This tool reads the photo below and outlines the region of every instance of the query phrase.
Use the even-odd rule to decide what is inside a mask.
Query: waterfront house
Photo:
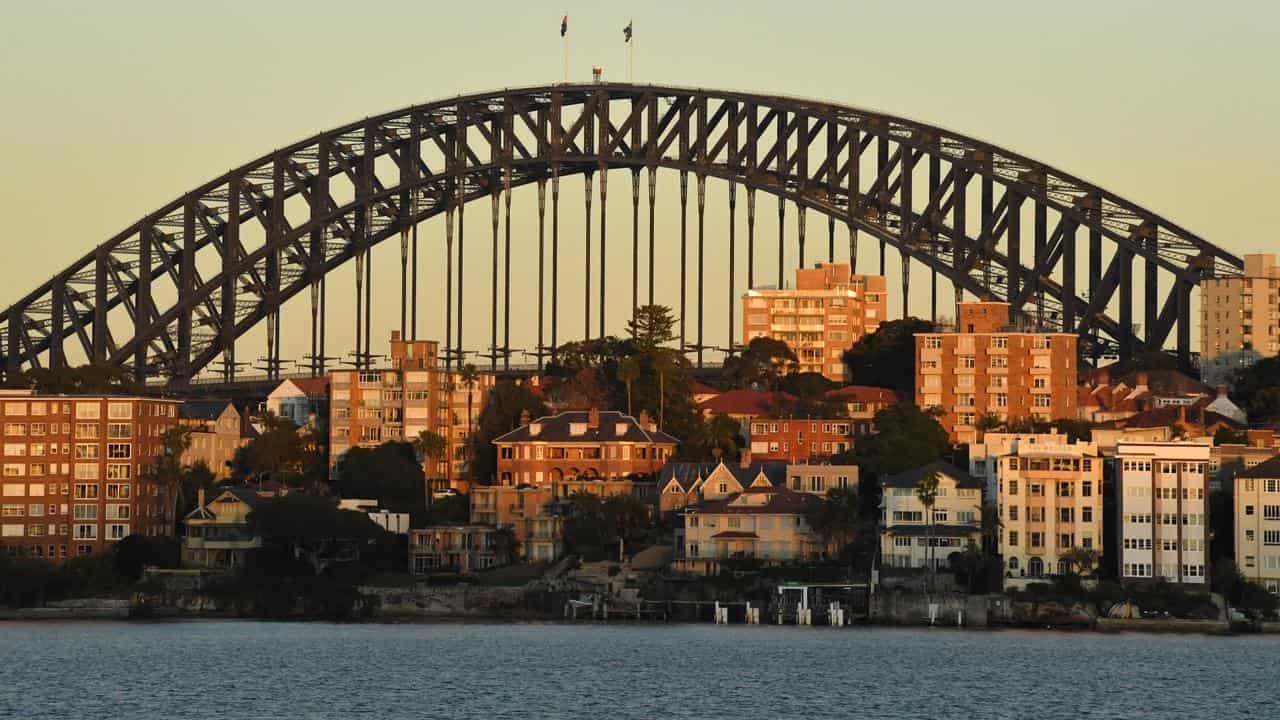
[[[1280,457],[1276,457],[1244,471],[1235,477],[1233,491],[1236,564],[1245,578],[1263,586],[1272,593],[1280,594]]]
[[[430,526],[409,530],[409,571],[416,576],[438,572],[451,572],[467,574],[509,563],[511,559],[511,535],[509,531],[488,525],[468,524]]]
[[[706,500],[683,510],[684,525],[681,555],[673,565],[678,570],[714,575],[722,561],[733,559],[754,559],[773,564],[820,558],[827,549],[821,538],[808,524],[808,515],[825,501],[812,494],[796,492],[784,486],[775,485],[761,474],[746,488],[712,500]]]
[[[882,480],[881,561],[884,567],[925,568],[929,561],[930,536],[935,550],[932,554],[935,567],[945,567],[951,554],[963,551],[969,544],[979,545],[981,541],[981,524],[982,482],[965,471],[946,462],[939,461],[887,477]],[[938,479],[937,495],[932,508],[933,522],[931,528],[926,514],[927,509],[917,496],[916,489],[923,477],[929,472],[936,472]]]
[[[254,531],[249,521],[250,514],[272,500],[288,493],[285,489],[265,491],[248,488],[229,488],[218,493],[207,504],[203,488],[199,491],[197,507],[184,518],[186,534],[182,541],[181,562],[184,567],[224,570],[234,570],[244,566],[248,552],[263,545],[263,538]]]

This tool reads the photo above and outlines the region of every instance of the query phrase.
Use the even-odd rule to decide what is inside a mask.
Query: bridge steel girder
[[[931,125],[829,102],[739,92],[601,82],[532,87],[455,97],[378,115],[316,135],[237,167],[166,204],[92,250],[0,313],[0,366],[8,377],[29,368],[66,363],[65,338],[76,337],[86,358],[126,368],[139,378],[163,376],[179,386],[221,358],[224,379],[236,376],[235,342],[288,301],[370,247],[462,204],[559,176],[661,168],[744,186],[752,209],[755,190],[763,191],[847,225],[852,249],[861,231],[975,296],[1004,299],[1046,328],[1079,332],[1086,352],[1127,354],[1163,347],[1175,329],[1178,353],[1190,354],[1190,292],[1204,278],[1240,274],[1242,260],[1159,215],[1064,172],[988,143]],[[1034,260],[1024,265],[1022,206],[1033,208]],[[1077,231],[1088,237],[1086,282],[1076,279]],[[915,168],[929,168],[928,192],[912,192]],[[1141,300],[1134,298],[1133,260],[1143,259]],[[1141,333],[1133,331],[1134,302],[1146,323]],[[970,218],[969,196],[978,196],[982,212]],[[288,213],[293,199],[301,199],[304,212]],[[128,338],[113,337],[112,326],[132,332]],[[981,192],[965,192],[975,177]],[[324,366],[323,358],[312,358],[313,371]],[[1112,255],[1104,273],[1103,247]],[[379,172],[382,157],[394,172]],[[749,250],[755,235],[749,215]]]

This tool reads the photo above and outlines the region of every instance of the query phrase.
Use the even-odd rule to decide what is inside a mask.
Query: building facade
[[[506,534],[494,526],[472,524],[432,526],[409,530],[409,570],[412,575],[424,575],[442,572],[468,574],[485,570],[509,563],[511,559]]]
[[[1245,578],[1263,586],[1271,593],[1280,594],[1280,458],[1274,458],[1240,473],[1235,479],[1233,492],[1235,523],[1235,562]]]
[[[182,542],[182,566],[192,568],[229,571],[244,567],[249,551],[263,547],[263,538],[252,530],[248,516],[266,503],[283,496],[287,491],[261,491],[249,488],[231,488],[217,494],[207,503],[203,488],[199,492],[197,507],[184,518],[186,532]]]
[[[37,395],[28,390],[0,390],[4,419],[2,495],[0,501],[0,548],[11,555],[59,561],[104,552],[114,543],[132,534],[156,537],[174,535],[176,491],[149,478],[148,471],[163,453],[164,434],[178,425],[178,401],[137,397]]]
[[[1008,303],[984,302],[959,305],[958,331],[916,334],[915,402],[923,409],[937,408],[942,412],[938,420],[956,443],[972,443],[978,440],[977,421],[986,415],[1003,421],[1028,418],[1047,420],[1076,417],[1077,336],[1068,333],[1028,332],[1012,327]]]
[[[287,418],[299,427],[307,427],[325,430],[329,411],[329,377],[311,377],[285,379],[268,395],[263,405],[266,411],[278,417]]]
[[[1169,582],[1206,587],[1210,576],[1208,544],[1209,533],[1208,473],[1211,451],[1211,439],[1204,438],[1186,442],[1132,443],[1120,442],[1117,451],[1115,484],[1120,578],[1122,582],[1162,579]]]
[[[938,568],[946,567],[951,554],[964,551],[969,544],[981,545],[981,529],[982,483],[963,470],[941,461],[882,479],[881,560],[883,566],[902,568],[925,568],[931,562]],[[936,472],[938,479],[937,495],[932,509],[933,521],[931,528],[926,508],[917,495],[916,489],[925,473]]]
[[[817,372],[834,381],[845,381],[846,372],[842,358],[845,351],[864,335],[874,332],[886,317],[886,281],[884,276],[852,275],[848,263],[819,263],[814,268],[797,268],[794,289],[753,288],[743,295],[743,344],[759,337],[768,337],[785,342],[796,354],[802,372]]]
[[[855,436],[869,435],[875,433],[874,417],[877,412],[886,409],[900,401],[895,392],[889,389],[871,386],[850,385],[827,392],[824,396],[825,401],[838,403],[844,406],[848,417],[851,422],[851,433]]]
[[[330,392],[330,469],[350,447],[375,447],[389,441],[411,442],[424,430],[445,437],[448,445],[447,458],[425,460],[427,478],[446,478],[449,485],[465,491],[464,479],[469,471],[469,439],[494,383],[493,375],[477,374],[468,381],[464,373],[442,369],[438,363],[438,344],[433,341],[405,341],[394,331],[390,345],[392,366],[386,369],[344,370],[329,374]]]
[[[225,401],[185,401],[179,408],[179,421],[181,426],[189,429],[190,444],[181,459],[182,465],[193,465],[201,461],[209,468],[216,480],[225,480],[230,474],[230,464],[237,450],[249,440],[243,435],[241,414],[232,403]]]
[[[1200,282],[1201,300],[1201,331],[1200,356],[1202,361],[1210,362],[1223,355],[1252,349],[1263,356],[1275,356],[1280,350],[1280,304],[1277,299],[1280,294],[1280,271],[1275,254],[1249,254],[1244,257],[1244,271],[1241,276],[1206,278]]]
[[[748,445],[752,457],[762,460],[781,461],[791,463],[819,462],[853,447],[855,422],[848,419],[795,419],[755,418],[749,423]]]
[[[984,503],[994,506],[999,502],[998,476],[999,462],[1002,456],[1016,453],[1020,447],[1048,444],[1052,445],[1066,443],[1067,437],[1055,430],[1048,433],[1021,433],[987,432],[976,442],[969,444],[969,473],[984,483]]]
[[[998,547],[1005,566],[1006,587],[1023,578],[1039,578],[1076,572],[1084,573],[1096,570],[1103,551],[1103,461],[1095,444],[1084,442],[1069,443],[1058,435],[1056,442],[1019,443],[1011,453],[997,457],[998,501],[1001,525]],[[1096,552],[1091,567],[1082,567],[1075,550]]]
[[[658,480],[659,511],[665,515],[682,511],[687,507],[696,505],[709,497],[723,497],[739,492],[753,485],[785,485],[788,467],[782,462],[760,462],[753,459],[749,451],[745,451],[738,462],[730,462],[719,460],[712,462],[668,462],[663,467]]]
[[[825,501],[813,494],[796,492],[784,486],[775,485],[763,474],[758,476],[746,487],[722,495],[720,484],[703,485],[703,501],[684,510],[684,530],[681,556],[676,563],[676,569],[711,574],[720,561],[734,559],[756,559],[771,563],[781,563],[820,558],[827,549],[821,538],[808,524],[807,516]]]

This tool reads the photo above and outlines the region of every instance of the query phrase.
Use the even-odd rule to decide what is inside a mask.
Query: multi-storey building
[[[496,527],[484,525],[464,524],[460,525],[443,525],[409,530],[409,571],[415,575],[423,575],[435,572],[452,572],[467,574],[487,569],[510,562],[510,549],[506,543],[508,538]]]
[[[820,536],[808,524],[808,515],[824,502],[814,494],[794,491],[784,485],[774,484],[765,474],[759,474],[745,488],[733,483],[713,482],[702,486],[702,501],[684,509],[684,529],[677,569],[712,574],[721,560],[751,558],[775,563],[820,557],[827,549]]]
[[[679,441],[660,431],[643,411],[638,419],[616,411],[568,411],[531,421],[526,413],[518,428],[495,439],[499,484],[473,486],[470,494],[473,523],[512,528],[521,556],[532,561],[555,560],[563,553],[563,526],[559,506],[578,492],[607,497],[627,494],[651,505],[657,505],[657,478]]]
[[[874,420],[876,413],[900,402],[897,394],[889,389],[871,386],[850,385],[827,392],[824,396],[825,401],[843,404],[852,423],[851,430],[853,435],[858,436],[869,435],[875,432]]]
[[[1000,496],[997,484],[998,480],[998,466],[1002,456],[1016,454],[1020,447],[1048,444],[1061,444],[1067,441],[1066,436],[1054,430],[1048,433],[1019,433],[987,432],[983,434],[979,441],[969,444],[969,470],[971,475],[984,482],[984,502],[989,505],[996,506]]]
[[[813,268],[797,268],[794,288],[753,288],[743,295],[743,344],[757,337],[769,337],[785,342],[797,355],[801,371],[820,373],[835,381],[845,381],[845,367],[842,360],[843,353],[865,334],[873,333],[886,318],[886,281],[884,276],[852,275],[848,263],[819,263]]]
[[[1210,575],[1208,547],[1209,530],[1208,469],[1210,464],[1211,442],[1210,438],[1199,438],[1190,442],[1120,443],[1117,451],[1115,484],[1120,578],[1122,582],[1157,579],[1197,586],[1206,586]]]
[[[1039,578],[1053,574],[1093,571],[1097,567],[1079,567],[1071,557],[1072,550],[1096,550],[1099,560],[1103,549],[1103,461],[1095,444],[1084,442],[1069,443],[1060,435],[1053,442],[1017,443],[1012,452],[997,459],[999,513],[1001,522],[999,550],[1005,564],[1006,587],[1021,578]]]
[[[179,408],[179,422],[181,426],[189,429],[189,446],[180,459],[183,465],[193,465],[198,462],[206,464],[216,480],[226,479],[230,473],[230,464],[237,450],[249,440],[242,431],[242,417],[232,402],[224,401],[184,401]]]
[[[592,410],[586,411],[568,411],[531,421],[524,415],[521,426],[493,440],[498,452],[498,483],[504,485],[542,485],[554,482],[581,480],[618,480],[640,478],[653,480],[679,444],[677,439],[660,431],[642,410],[639,420],[621,412]]]
[[[469,467],[469,440],[476,421],[494,384],[493,375],[477,374],[468,380],[464,373],[442,369],[438,363],[438,344],[433,341],[405,341],[394,331],[390,342],[391,368],[335,371],[330,374],[330,464],[331,470],[350,447],[374,447],[389,441],[412,442],[422,430],[445,436],[449,448],[447,459],[426,459],[428,480],[446,478],[448,484],[463,490]]]
[[[1280,458],[1274,458],[1242,472],[1234,479],[1235,551],[1236,564],[1246,579],[1262,585],[1270,592],[1280,595]]]
[[[172,536],[175,523],[175,490],[152,479],[147,472],[162,453],[165,433],[178,425],[178,401],[137,397],[36,395],[30,391],[0,390],[4,419],[2,496],[0,502],[0,547],[12,555],[57,560],[99,553],[129,535]]]
[[[881,559],[883,566],[913,568],[927,567],[931,560],[936,567],[946,567],[950,556],[965,549],[970,544],[981,545],[981,529],[982,483],[963,470],[945,462],[940,461],[887,477],[882,480]],[[933,522],[931,528],[926,508],[917,495],[917,488],[925,474],[935,472],[938,478],[937,494],[932,508]]]
[[[1277,299],[1280,294],[1280,271],[1275,254],[1249,254],[1244,257],[1244,273],[1237,277],[1214,277],[1201,280],[1201,331],[1200,356],[1202,361],[1210,362],[1222,355],[1251,349],[1264,356],[1273,356],[1280,352],[1280,303]]]
[[[1232,481],[1242,473],[1276,457],[1280,452],[1275,431],[1270,429],[1251,429],[1246,431],[1246,444],[1226,443],[1214,446],[1211,453],[1209,486],[1211,491],[1230,488]]]
[[[790,463],[820,461],[847,450],[853,446],[856,422],[848,419],[797,419],[753,418],[749,425],[748,442],[752,457],[764,460],[784,461]]]
[[[916,334],[915,401],[919,407],[941,409],[939,420],[955,443],[972,443],[978,439],[977,420],[987,414],[1002,420],[1033,418],[1047,420],[1076,417],[1077,390],[1076,385],[1077,337],[1071,333],[1023,331],[1010,324],[1009,304],[997,302],[961,303],[957,331]]]

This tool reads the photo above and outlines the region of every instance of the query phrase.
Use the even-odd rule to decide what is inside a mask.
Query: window
[[[1263,544],[1271,546],[1280,546],[1280,531],[1270,530],[1263,531]]]
[[[76,499],[97,499],[99,496],[99,487],[95,484],[81,484],[79,483],[74,486]]]
[[[93,504],[75,504],[73,508],[73,516],[75,520],[98,520],[98,506]]]
[[[97,539],[97,524],[78,524],[74,526],[75,539]],[[81,554],[90,554],[84,551],[90,546],[81,546]]]
[[[131,445],[128,443],[109,443],[107,446],[107,457],[110,459],[129,459],[131,456]]]
[[[115,439],[125,439],[131,437],[131,425],[128,423],[110,423],[108,426],[108,438]]]
[[[1280,520],[1280,505],[1264,505],[1263,514],[1264,519],[1271,520]]]
[[[97,444],[79,443],[75,447],[75,458],[78,460],[91,460],[100,458],[100,448]]]
[[[131,476],[131,466],[127,464],[107,464],[106,480],[128,480]]]
[[[99,402],[77,402],[75,405],[75,417],[82,419],[99,419],[101,416],[101,408]]]
[[[99,479],[99,466],[95,463],[77,463],[75,466],[75,479],[82,480],[95,480]]]
[[[131,495],[131,486],[128,484],[107,484],[106,497],[109,499],[129,499]]]
[[[1019,535],[1017,531],[1009,531],[1008,544],[1009,546],[1014,547],[1018,546],[1019,542]]]
[[[108,409],[108,416],[112,419],[127,419],[132,417],[132,407],[131,403],[125,402],[110,402]]]
[[[1087,506],[1082,508],[1081,509],[1081,518],[1082,522],[1088,523],[1093,521],[1093,508]]]

